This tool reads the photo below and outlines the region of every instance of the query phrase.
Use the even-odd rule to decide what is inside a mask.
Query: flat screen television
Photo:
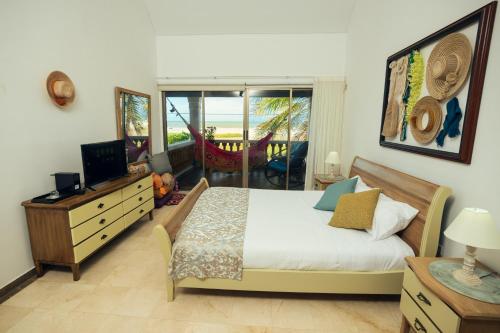
[[[125,140],[116,140],[114,141],[86,144],[81,145],[81,149],[84,175],[86,187],[92,186],[102,182],[118,178],[127,175],[127,166],[125,146]]]

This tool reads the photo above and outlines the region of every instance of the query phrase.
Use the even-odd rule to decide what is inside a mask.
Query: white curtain
[[[314,80],[309,134],[309,146],[307,158],[306,176],[305,183],[305,190],[312,190],[314,185],[314,174],[322,173],[323,174],[329,171],[325,166],[324,162],[327,156],[330,151],[336,151],[340,154],[342,135],[343,117],[345,82],[327,78],[322,78]]]

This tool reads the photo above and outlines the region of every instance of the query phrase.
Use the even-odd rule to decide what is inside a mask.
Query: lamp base
[[[461,269],[457,270],[454,270],[452,274],[455,280],[459,282],[468,286],[474,287],[475,286],[479,286],[483,283],[482,282],[480,278],[477,274],[471,274]]]
[[[461,270],[457,270],[453,271],[453,276],[455,280],[466,285],[471,286],[478,286],[482,284],[482,282],[478,275],[474,273],[475,267],[476,247],[470,246],[466,246],[466,251],[465,253],[463,265]]]
[[[335,171],[334,173],[335,169],[334,164],[332,164],[331,163],[330,168],[329,178],[334,179],[336,178]]]

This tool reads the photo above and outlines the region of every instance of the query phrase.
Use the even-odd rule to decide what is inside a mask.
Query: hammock
[[[241,171],[243,170],[243,151],[227,151],[208,141],[209,140],[204,140],[205,146],[205,154],[204,159],[206,168],[213,169],[224,172]],[[274,133],[270,132],[264,137],[251,145],[248,149],[248,163],[249,167],[264,166],[267,162],[267,146]],[[173,104],[169,101],[172,107],[171,112],[176,112],[179,117],[183,120],[192,136],[195,138],[195,158],[198,162],[202,163],[203,142],[203,138],[201,134],[187,122],[177,110]]]

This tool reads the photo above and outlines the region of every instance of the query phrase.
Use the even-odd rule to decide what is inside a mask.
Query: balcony
[[[216,170],[208,170],[204,173],[199,163],[196,163],[194,159],[194,140],[180,144],[176,144],[169,147],[169,156],[175,174],[183,173],[178,178],[179,184],[182,190],[186,190],[194,187],[201,177],[205,176],[212,186],[221,186],[240,187],[242,183],[242,172],[220,172]],[[265,175],[265,167],[257,167],[249,170],[249,183],[251,188],[272,189],[284,189],[284,185],[274,185],[268,181]],[[267,161],[271,160],[271,157],[286,157],[287,151],[287,140],[271,140],[267,145]],[[217,139],[212,142],[221,149],[228,151],[237,151],[243,149],[243,141],[240,139]],[[303,190],[303,184],[298,183],[293,186],[293,189]],[[305,167],[299,170],[299,177],[303,178],[305,171]],[[291,145],[304,141],[291,141]],[[250,143],[254,143],[258,140],[250,140]]]

